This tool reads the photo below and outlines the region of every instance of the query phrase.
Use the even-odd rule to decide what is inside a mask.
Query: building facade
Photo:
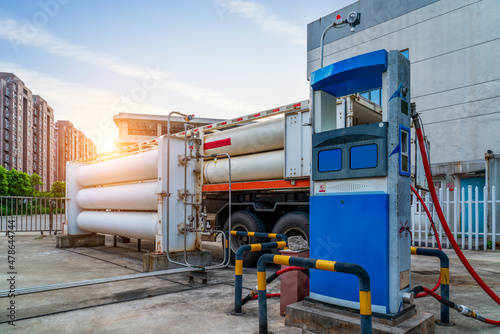
[[[6,169],[14,169],[25,172],[31,175],[35,173],[39,175],[44,185],[38,190],[49,191],[53,181],[54,160],[53,141],[54,133],[53,129],[54,121],[54,111],[42,97],[33,94],[15,74],[0,72],[0,89],[2,97],[0,102],[2,121],[0,138],[2,143],[2,151],[0,162]]]
[[[34,95],[33,98],[34,105],[33,112],[33,164],[33,172],[41,176],[44,184],[45,191],[50,191],[50,187],[54,181],[55,160],[54,137],[54,111],[40,95]]]
[[[167,134],[168,124],[168,115],[162,115],[140,114],[132,113],[120,113],[117,115],[113,116],[113,120],[119,129],[119,138],[114,141],[114,145],[118,148],[127,146],[147,141],[158,138],[159,136]],[[184,131],[184,120],[181,116],[172,115],[171,120],[171,133],[176,133]],[[189,123],[195,127],[198,127],[222,121],[219,119],[195,118]]]
[[[430,158],[435,184],[438,188],[458,189],[471,184],[480,187],[487,185],[491,175],[486,175],[487,171],[485,155],[489,151],[500,154],[500,98],[498,94],[500,85],[500,70],[497,59],[500,49],[500,2],[491,0],[481,1],[455,0],[429,0],[413,1],[409,0],[387,1],[361,0],[309,24],[307,47],[307,76],[320,67],[320,42],[323,31],[335,21],[338,14],[345,18],[353,11],[361,14],[361,22],[352,33],[348,27],[330,30],[325,36],[323,66],[354,56],[381,49],[402,51],[409,59],[411,64],[411,101],[415,102],[422,119],[426,136],[430,143]],[[380,99],[380,93],[376,90],[363,93],[374,100]]]
[[[66,162],[85,157],[91,155],[96,154],[96,145],[79,130],[75,128],[73,124],[69,121],[63,120],[58,120],[55,125],[56,163],[55,173],[54,177],[55,181],[66,181]]]

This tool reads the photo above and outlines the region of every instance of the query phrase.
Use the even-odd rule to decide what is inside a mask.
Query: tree
[[[30,176],[30,182],[31,192],[31,196],[34,196],[37,191],[38,193],[38,186],[43,186],[43,182],[41,182],[41,177],[37,174],[35,173]]]
[[[0,166],[0,196],[7,196],[9,193],[8,173],[8,171],[2,166]]]
[[[51,189],[51,193],[53,197],[65,197],[65,195],[66,185],[64,181],[57,181],[53,183]]]
[[[32,193],[31,180],[28,174],[24,172],[19,172],[14,169],[12,169],[7,172],[7,179],[9,186],[9,190],[8,195],[13,196],[31,196]]]

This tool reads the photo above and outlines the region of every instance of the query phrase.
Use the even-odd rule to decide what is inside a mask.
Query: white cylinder
[[[284,148],[284,121],[283,117],[276,117],[276,118],[232,129],[209,134],[205,137],[204,148],[204,154],[208,155],[218,153],[227,153],[231,156],[235,156],[282,149]]]
[[[89,165],[82,167],[78,170],[78,183],[83,186],[90,186],[142,180],[155,179],[158,177],[158,150],[153,150],[147,152],[124,157],[99,163]]]
[[[155,240],[155,237],[157,229],[157,213],[139,212],[114,212],[92,211],[83,211],[78,216],[76,221],[77,225],[80,229],[85,231],[123,236],[141,239]]]
[[[237,182],[261,180],[265,180],[282,179],[284,172],[284,150],[273,151],[231,158],[231,178],[232,182]],[[215,183],[226,183],[229,181],[228,174],[229,167],[228,159],[217,159],[216,164],[214,160],[204,162],[204,180],[206,184]]]
[[[77,204],[84,209],[105,209],[128,210],[157,210],[157,182],[149,182],[145,183],[131,184],[124,185],[82,189],[77,193],[76,198]]]

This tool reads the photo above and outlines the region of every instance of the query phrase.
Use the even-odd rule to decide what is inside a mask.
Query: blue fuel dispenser
[[[372,310],[376,313],[395,315],[402,310],[403,293],[410,291],[410,150],[410,91],[410,61],[397,51],[378,50],[341,61],[324,67],[311,74],[313,116],[311,191],[310,204],[310,245],[312,258],[359,264],[367,270],[370,277],[372,290]],[[350,275],[340,273],[311,270],[310,279],[310,297],[315,300],[343,307],[359,309],[358,280]],[[382,122],[338,129],[335,98],[382,87]]]

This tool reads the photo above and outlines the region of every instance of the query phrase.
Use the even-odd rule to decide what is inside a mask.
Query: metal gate
[[[0,233],[17,232],[48,232],[50,233],[62,230],[62,224],[65,222],[66,198],[42,197],[1,196],[0,197]]]

